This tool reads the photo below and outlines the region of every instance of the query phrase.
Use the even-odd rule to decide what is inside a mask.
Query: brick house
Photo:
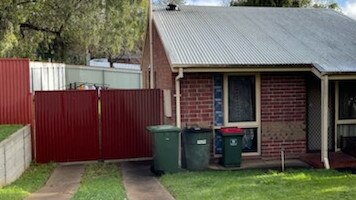
[[[342,138],[356,137],[356,21],[332,10],[320,9],[236,7],[205,7],[183,6],[177,11],[155,8],[153,12],[152,35],[152,43],[148,34],[146,39],[142,67],[144,86],[163,89],[165,94],[165,122],[182,127],[194,125],[214,128],[214,153],[219,154],[220,127],[237,127],[244,128],[243,156],[256,156],[266,159],[278,159],[281,148],[285,149],[286,157],[296,158],[307,152],[321,151],[321,159],[328,169],[328,152],[342,149]],[[150,58],[150,43],[152,47],[152,62]],[[153,73],[151,73],[151,61],[153,66]]]

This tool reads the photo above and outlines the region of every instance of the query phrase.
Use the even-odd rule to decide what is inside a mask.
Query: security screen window
[[[256,121],[256,108],[255,85],[255,76],[229,76],[228,81],[228,110],[229,113],[228,118],[229,122],[243,122]]]
[[[238,127],[238,123],[251,122],[256,122],[256,85],[255,76],[228,76],[228,123],[235,123]],[[257,152],[257,127],[253,127],[249,128],[244,128],[243,144],[243,152]]]
[[[339,87],[339,119],[356,119],[356,81],[349,81],[345,82],[340,82]]]

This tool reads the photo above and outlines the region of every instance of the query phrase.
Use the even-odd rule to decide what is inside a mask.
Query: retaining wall
[[[0,142],[0,187],[11,183],[21,176],[22,173],[28,168],[30,164],[32,159],[31,148],[31,126],[27,125],[16,132],[6,139]]]

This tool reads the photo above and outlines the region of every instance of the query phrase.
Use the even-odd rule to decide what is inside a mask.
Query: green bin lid
[[[147,129],[152,133],[171,132],[180,132],[181,130],[181,129],[175,126],[171,125],[157,125],[155,126],[148,126]]]

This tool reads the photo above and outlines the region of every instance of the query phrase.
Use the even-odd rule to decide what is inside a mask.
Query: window
[[[229,122],[241,122],[256,121],[256,113],[255,90],[255,76],[230,76],[228,79],[228,116]]]
[[[257,137],[258,139],[257,132],[257,128],[245,128],[244,131],[244,135],[242,139],[242,152],[257,152],[258,150],[258,146]]]
[[[347,138],[351,138],[356,137],[356,89],[355,84],[356,86],[356,81],[342,81],[336,82],[335,103],[336,112],[335,113],[335,132],[336,130],[335,139],[335,146],[336,150],[340,150],[345,146],[345,142]]]
[[[224,84],[224,126],[233,127],[239,127],[244,129],[243,144],[243,153],[251,153],[255,155],[260,152],[260,116],[259,112],[260,108],[260,94],[259,75],[225,75]]]
[[[356,81],[350,81],[346,82],[340,82],[339,85],[339,119],[356,119]]]

